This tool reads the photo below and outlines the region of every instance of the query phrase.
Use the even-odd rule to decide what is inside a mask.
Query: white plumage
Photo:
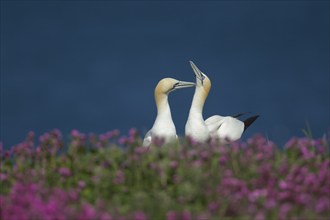
[[[190,64],[193,70],[196,77],[196,86],[187,122],[185,128],[185,135],[199,142],[204,142],[211,138],[215,138],[220,140],[221,142],[234,141],[239,139],[248,126],[252,124],[259,116],[253,116],[243,121],[241,121],[236,118],[243,114],[239,114],[236,116],[225,116],[215,115],[210,117],[204,121],[203,116],[203,107],[206,99],[211,88],[211,82],[207,75],[200,71],[194,63],[190,60]]]
[[[195,83],[189,82],[179,81],[175,79],[171,78],[165,78],[160,80],[155,89],[154,96],[155,94],[155,100],[157,108],[157,115],[154,123],[151,129],[147,132],[143,141],[143,146],[148,147],[157,139],[163,141],[163,144],[167,144],[176,141],[177,139],[176,129],[172,119],[171,112],[168,100],[169,93],[177,89],[195,86]]]

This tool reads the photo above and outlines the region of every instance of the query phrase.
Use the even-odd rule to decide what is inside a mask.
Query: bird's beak
[[[195,83],[182,81],[179,81],[179,82],[175,84],[174,88],[177,89],[185,88],[190,87],[191,87],[195,86]]]
[[[192,68],[196,77],[203,83],[203,77],[202,73],[195,64],[191,61],[189,61]]]

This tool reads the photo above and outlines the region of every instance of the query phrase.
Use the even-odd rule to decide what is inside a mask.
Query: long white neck
[[[157,117],[165,117],[171,120],[172,120],[170,107],[168,101],[168,96],[164,94],[156,100],[157,110]]]
[[[192,102],[189,114],[189,117],[193,117],[196,118],[204,120],[203,119],[203,115],[202,117],[203,111],[203,109],[205,101],[207,97],[207,95],[203,89],[202,87],[196,86],[196,87]]]
[[[175,127],[174,123],[172,119],[170,107],[168,102],[168,98],[167,94],[158,94],[155,96],[156,100],[157,112],[157,116],[154,123],[153,128],[157,130],[161,129],[161,130],[165,129],[166,131],[170,131],[170,130],[174,133],[176,133]]]
[[[195,91],[188,118],[185,128],[185,135],[191,138],[196,141],[201,142],[201,143],[207,141],[209,138],[209,132],[203,118],[203,107],[207,96],[207,92],[205,92],[204,88],[200,87],[199,88],[197,84]]]

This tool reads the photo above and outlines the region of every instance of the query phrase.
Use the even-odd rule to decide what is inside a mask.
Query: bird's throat
[[[207,97],[207,95],[201,88],[197,88],[197,86],[193,97],[193,99],[192,104],[190,110],[190,114],[201,114],[202,116],[204,104]]]
[[[170,108],[168,101],[168,95],[164,94],[159,94],[155,96],[155,98],[157,109],[157,115],[162,115],[171,117],[171,113]]]

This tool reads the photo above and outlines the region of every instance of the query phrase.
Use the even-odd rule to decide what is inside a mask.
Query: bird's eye
[[[174,84],[171,90],[174,90],[179,83],[180,82],[178,82]]]

